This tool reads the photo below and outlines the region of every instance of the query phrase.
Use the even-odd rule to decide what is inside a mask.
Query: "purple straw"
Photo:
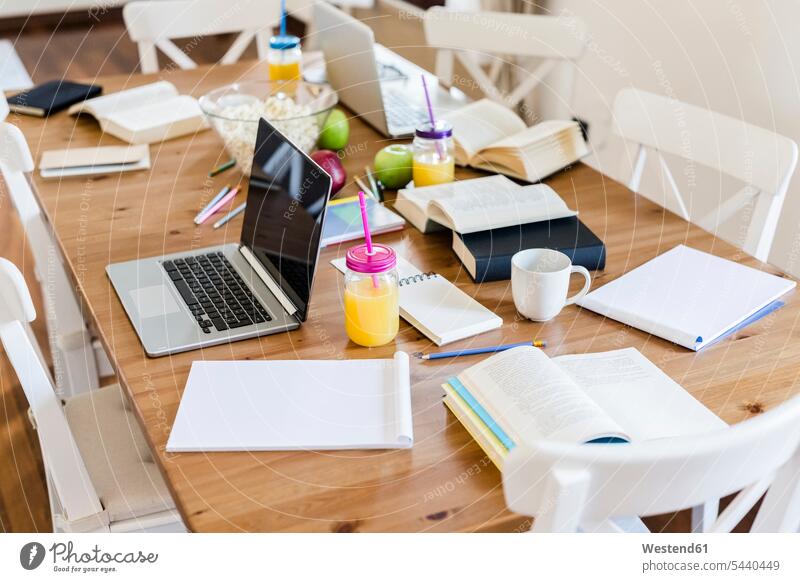
[[[430,122],[432,131],[436,131],[436,124],[432,106],[425,75],[421,73],[421,78]],[[442,162],[445,160],[445,156],[442,151],[440,142],[438,140],[435,142],[437,154]]]

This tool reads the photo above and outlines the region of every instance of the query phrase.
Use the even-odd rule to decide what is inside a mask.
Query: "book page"
[[[604,437],[628,438],[620,426],[577,386],[575,382],[539,349],[525,346],[508,350],[490,357],[459,375],[459,379],[479,402],[516,443],[533,442],[540,438],[580,443]]]
[[[487,99],[483,99],[466,106],[448,115],[448,119],[453,127],[453,134],[458,148],[464,151],[461,156],[457,151],[456,162],[460,165],[468,165],[472,156],[477,152],[499,140],[525,130],[526,124],[514,112],[504,106]]]
[[[169,125],[187,119],[202,117],[202,111],[194,97],[184,95],[171,97],[164,100],[150,101],[130,109],[120,109],[107,116],[107,120],[133,133]]]
[[[541,144],[546,141],[554,144],[569,141],[565,136],[561,136],[562,132],[566,132],[578,124],[573,121],[551,120],[553,121],[546,121],[524,129],[518,132],[492,144],[488,147],[484,146],[481,150],[506,148],[524,150],[534,148],[537,144]]]
[[[725,423],[633,347],[601,353],[568,355],[556,357],[552,361],[564,372],[595,402],[636,441],[703,433],[726,427]]]
[[[94,98],[75,105],[69,111],[70,115],[79,111],[90,113],[99,120],[110,116],[115,113],[124,111],[165,100],[178,95],[177,89],[170,83],[166,81],[157,82]]]
[[[446,225],[452,224],[451,228],[462,234],[567,217],[577,215],[575,211],[569,209],[566,204],[550,186],[540,184],[521,187],[509,181],[510,186],[503,188],[493,188],[487,191],[471,190],[452,197],[431,201],[430,218]],[[444,223],[441,214],[447,219]]]

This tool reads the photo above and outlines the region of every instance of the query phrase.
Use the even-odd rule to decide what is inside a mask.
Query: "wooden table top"
[[[35,178],[42,204],[55,230],[90,317],[111,358],[187,526],[193,531],[401,531],[514,530],[522,519],[505,510],[500,474],[442,403],[441,381],[478,361],[471,356],[438,362],[411,361],[415,443],[412,449],[387,451],[214,453],[167,454],[164,446],[193,360],[387,358],[396,350],[429,351],[437,347],[404,321],[395,343],[370,350],[350,344],[343,329],[342,278],[328,262],[344,253],[345,246],[322,251],[309,320],[296,331],[155,359],[147,357],[104,271],[109,263],[239,241],[241,216],[220,230],[192,224],[195,213],[224,183],[238,179],[233,170],[209,180],[208,170],[229,158],[213,130],[151,146],[152,170],[99,177],[45,181]],[[787,295],[785,308],[698,354],[572,305],[547,324],[528,322],[515,313],[509,280],[475,286],[452,252],[448,233],[423,235],[409,225],[405,230],[378,237],[423,270],[437,271],[505,319],[503,328],[448,347],[462,348],[539,338],[549,341],[548,355],[635,347],[729,424],[748,418],[754,410],[775,407],[798,391],[800,303],[795,293]],[[595,273],[593,286],[601,285],[680,243],[777,273],[734,248],[582,164],[547,180],[608,247],[606,271]],[[102,134],[92,119],[74,119],[61,112],[47,120],[18,116],[9,119],[24,131],[36,159],[43,150],[120,143]],[[248,64],[159,73],[183,92],[198,96],[215,87],[241,79],[267,78],[262,65]],[[344,164],[351,178],[343,194],[355,194],[353,174],[359,174],[386,140],[355,118]],[[156,79],[137,75],[100,79],[106,93]],[[475,173],[460,169],[462,179]]]

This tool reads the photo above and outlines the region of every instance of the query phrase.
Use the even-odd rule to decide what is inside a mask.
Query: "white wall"
[[[797,33],[800,20],[800,3],[796,0],[584,0],[550,0],[547,5],[552,14],[559,14],[565,10],[584,20],[590,29],[589,45],[576,86],[575,106],[578,114],[590,121],[596,153],[593,163],[610,176],[624,180],[629,176],[629,160],[624,145],[611,134],[611,104],[616,93],[622,87],[633,86],[713,109],[786,135],[800,143],[800,37]],[[800,178],[796,176],[791,185],[769,262],[800,277]],[[736,192],[740,185],[719,180],[713,173],[700,172],[693,190],[693,205],[702,217],[704,208],[722,196]],[[652,167],[643,185],[644,193],[654,199],[664,202],[661,180],[657,172]],[[735,221],[718,230],[722,237],[733,241],[739,238],[741,230]],[[672,160],[673,174],[681,177],[680,161]]]

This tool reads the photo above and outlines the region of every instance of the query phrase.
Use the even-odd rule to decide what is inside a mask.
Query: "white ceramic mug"
[[[581,266],[572,265],[570,258],[562,252],[549,249],[528,249],[516,253],[512,258],[512,293],[515,305],[519,313],[533,321],[547,321],[558,315],[564,306],[574,303],[589,291],[591,283],[591,277],[587,269]],[[567,298],[570,277],[572,273],[580,273],[586,279],[583,288],[574,296]]]

